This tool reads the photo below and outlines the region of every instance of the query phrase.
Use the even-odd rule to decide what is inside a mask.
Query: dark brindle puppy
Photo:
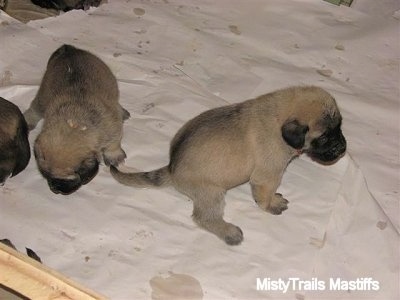
[[[244,239],[240,228],[223,220],[224,196],[227,190],[246,182],[250,182],[254,199],[261,208],[273,214],[280,214],[288,208],[288,201],[276,192],[286,167],[293,158],[305,152],[313,158],[324,163],[333,163],[345,153],[346,142],[341,130],[341,115],[333,97],[321,88],[315,87],[292,87],[261,96],[241,103],[213,109],[205,112],[186,123],[173,138],[170,149],[170,161],[169,165],[154,171],[128,174],[123,173],[112,167],[111,171],[116,180],[124,184],[138,187],[172,185],[179,191],[189,196],[194,203],[193,218],[198,224],[232,245],[238,244]]]
[[[30,159],[30,148],[28,138],[28,130],[26,122],[21,112],[17,106],[10,102],[0,97],[0,184],[3,184],[9,176],[14,176],[24,170],[28,164]]]
[[[106,165],[118,165],[126,156],[121,147],[122,129],[123,119],[129,118],[129,113],[118,104],[119,93],[116,79],[107,65],[94,55],[88,52],[69,45],[64,45],[54,52],[50,58],[39,90],[29,109],[24,113],[30,129],[34,128],[40,119],[44,119],[43,127],[35,142],[34,151],[39,170],[47,180],[50,188],[54,193],[69,194],[77,190],[80,186],[88,183],[98,173],[99,163],[102,159]]]

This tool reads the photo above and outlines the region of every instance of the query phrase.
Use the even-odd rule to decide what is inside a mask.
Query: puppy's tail
[[[169,185],[171,181],[170,174],[167,166],[148,172],[128,173],[124,173],[120,171],[114,166],[110,166],[110,171],[113,177],[119,182],[125,185],[137,187],[141,188],[146,187],[159,187]]]

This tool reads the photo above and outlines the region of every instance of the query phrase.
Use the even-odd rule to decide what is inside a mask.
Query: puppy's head
[[[283,138],[288,145],[300,152],[305,152],[313,159],[324,164],[330,164],[334,163],[343,156],[346,150],[346,141],[341,130],[342,118],[338,108],[334,99],[331,95],[322,89],[315,87],[309,87],[305,88],[300,88],[295,91],[294,101],[291,108],[291,115],[284,123],[281,129]]]
[[[95,151],[94,151],[82,140],[71,138],[73,136],[57,135],[53,135],[49,132],[44,133],[42,132],[35,141],[34,152],[38,167],[42,175],[46,178],[51,191],[57,194],[60,193],[64,195],[70,194],[89,182],[96,176],[99,168],[99,161]]]

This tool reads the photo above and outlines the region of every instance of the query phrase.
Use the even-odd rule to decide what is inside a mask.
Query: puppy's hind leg
[[[201,227],[213,233],[230,245],[237,245],[241,243],[243,239],[243,235],[242,231],[239,227],[224,221],[223,217],[225,202],[224,200],[225,190],[217,187],[208,187],[191,189],[190,196],[192,198],[194,207],[192,216],[194,221]]]

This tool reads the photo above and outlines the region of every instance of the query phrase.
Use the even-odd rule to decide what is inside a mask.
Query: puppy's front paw
[[[232,224],[229,224],[232,226],[229,226],[227,231],[225,233],[224,239],[227,244],[230,245],[236,245],[240,244],[243,240],[243,233],[241,229],[239,227]]]
[[[112,165],[115,166],[119,166],[117,165],[124,161],[126,157],[126,153],[120,148],[114,151],[106,150],[103,153],[103,157],[104,163],[108,166]]]
[[[281,215],[284,210],[288,209],[288,205],[289,201],[282,196],[281,194],[277,193],[276,194],[272,196],[272,199],[270,204],[268,208],[266,210],[275,215]]]

